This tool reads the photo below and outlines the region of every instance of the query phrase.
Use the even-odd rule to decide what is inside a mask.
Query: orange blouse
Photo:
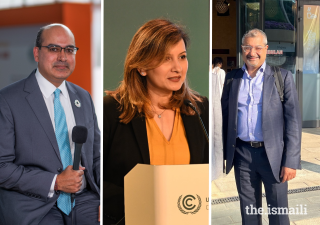
[[[180,109],[176,109],[173,130],[172,135],[170,141],[165,138],[162,132],[153,118],[146,118],[146,124],[148,140],[149,151],[150,157],[150,165],[169,165],[190,164],[190,153],[185,130],[183,122],[180,113]]]

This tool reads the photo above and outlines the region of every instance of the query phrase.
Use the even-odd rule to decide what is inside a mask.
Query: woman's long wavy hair
[[[115,98],[120,104],[120,122],[128,123],[139,113],[150,118],[154,116],[150,99],[148,94],[146,77],[139,74],[138,69],[150,70],[158,67],[164,62],[166,53],[168,52],[169,48],[175,45],[182,39],[187,49],[189,41],[189,37],[182,27],[165,19],[154,19],[146,23],[137,31],[132,40],[127,53],[124,68],[124,78],[119,87],[113,91],[106,91],[107,94]],[[188,99],[199,110],[195,101],[202,101],[198,94],[189,88],[186,78],[181,88],[177,91],[174,91],[167,106],[159,106],[164,109],[180,108],[181,113],[189,115],[194,115],[195,112],[184,104],[184,100]]]

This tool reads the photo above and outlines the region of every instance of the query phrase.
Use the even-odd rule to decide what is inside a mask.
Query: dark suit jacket
[[[43,217],[50,210],[57,200],[59,193],[55,193],[52,198],[48,198],[49,190],[55,174],[62,172],[62,164],[59,150],[51,120],[41,92],[35,77],[35,71],[33,71],[29,77],[13,84],[5,88],[0,91],[0,208],[0,225],[37,225]],[[76,124],[84,126],[88,128],[88,135],[86,143],[83,144],[81,155],[82,164],[86,168],[85,173],[88,188],[99,194],[100,174],[100,134],[92,100],[88,92],[74,84],[66,82],[75,118]],[[76,107],[74,103],[77,98],[81,103],[81,108]]]
[[[281,167],[283,166],[295,169],[301,169],[301,125],[302,127],[301,117],[296,89],[292,74],[289,70],[280,69],[284,83],[284,101],[282,104],[276,87],[272,69],[267,64],[264,74],[263,88],[262,119],[262,126],[265,148],[275,179],[280,183],[280,177]],[[228,174],[232,168],[237,136],[238,99],[240,86],[242,81],[243,73],[242,69],[237,70],[227,74],[221,101],[222,106],[223,120],[224,159],[227,160],[226,171]],[[234,77],[231,82],[230,77]]]
[[[107,95],[104,99],[104,134],[103,138],[104,154],[104,210],[104,216],[118,221],[124,214],[124,176],[137,164],[150,164],[150,160],[146,128],[145,117],[137,115],[129,124],[120,123],[119,120],[120,113],[118,109],[119,105],[115,99]],[[181,114],[186,133],[191,157],[190,163],[193,164],[209,163],[209,158],[208,143],[207,143],[197,116],[189,116]],[[197,103],[201,111],[201,116],[205,126],[208,130],[208,100],[204,97],[204,103]]]

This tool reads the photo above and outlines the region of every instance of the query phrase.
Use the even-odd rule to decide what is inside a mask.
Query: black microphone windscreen
[[[87,136],[87,132],[88,134],[87,128],[83,126],[74,126],[72,132],[72,141],[76,143],[82,144],[86,142]]]
[[[185,105],[190,106],[191,102],[190,100],[186,99],[185,98],[184,103]]]

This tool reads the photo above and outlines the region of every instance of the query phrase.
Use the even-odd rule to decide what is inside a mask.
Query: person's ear
[[[139,72],[141,76],[146,76],[147,74],[145,70],[143,69],[138,69],[138,73]]]
[[[35,61],[38,62],[39,62],[39,48],[38,47],[34,47],[33,49],[33,53]]]

